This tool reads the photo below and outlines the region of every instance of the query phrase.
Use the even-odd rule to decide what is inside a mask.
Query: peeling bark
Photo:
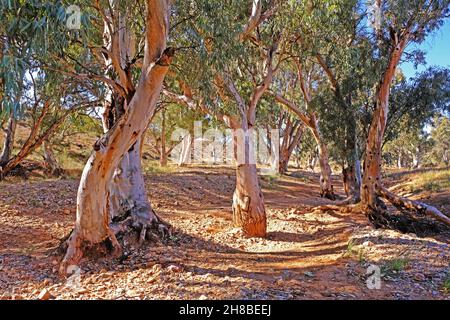
[[[259,183],[257,172],[256,164],[238,164],[236,168],[236,188],[233,195],[233,221],[236,226],[242,228],[245,235],[253,237],[265,237],[267,232],[266,227],[266,215],[264,203],[264,198]]]
[[[95,143],[93,151],[84,169],[81,179],[77,197],[77,217],[74,229],[68,241],[68,248],[60,267],[60,273],[67,274],[69,265],[76,265],[88,249],[108,241],[114,255],[120,253],[121,247],[116,238],[115,229],[110,226],[111,219],[109,205],[110,186],[115,172],[126,153],[140,140],[155,110],[165,76],[168,71],[171,60],[174,53],[174,49],[165,49],[167,36],[170,10],[168,0],[147,0],[147,30],[144,59],[139,84],[133,97],[127,106],[124,114],[104,136]],[[141,230],[145,230],[147,226],[143,225]]]
[[[396,195],[383,187],[381,177],[381,155],[383,138],[386,126],[387,117],[389,110],[389,102],[390,88],[398,65],[409,38],[409,33],[405,32],[400,39],[397,34],[393,33],[393,40],[394,44],[389,59],[388,64],[377,92],[376,108],[373,117],[368,137],[365,161],[364,162],[364,172],[362,189],[361,194],[362,199],[361,203],[363,210],[372,222],[378,225],[389,225],[390,218],[386,212],[384,204],[379,197],[386,199],[401,211],[406,210],[420,216],[427,216],[444,223],[450,227],[450,218],[442,213],[436,208],[417,201],[413,201]]]
[[[381,167],[382,163],[381,158],[383,138],[386,126],[387,117],[389,109],[389,100],[390,90],[397,66],[400,60],[407,43],[407,37],[396,44],[392,50],[389,62],[377,92],[376,99],[376,106],[371,125],[369,131],[365,157],[362,183],[361,196],[362,204],[367,215],[372,219],[376,219],[384,209],[381,205],[381,201],[378,199],[377,190],[382,187],[381,174]]]

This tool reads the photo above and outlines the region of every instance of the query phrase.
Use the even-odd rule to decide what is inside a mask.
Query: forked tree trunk
[[[334,201],[335,197],[331,177],[332,172],[328,160],[329,156],[327,147],[322,138],[319,128],[318,120],[316,114],[310,110],[307,114],[303,112],[292,102],[277,94],[275,96],[276,100],[284,105],[297,114],[300,120],[311,130],[318,147],[319,160],[321,173],[320,180],[320,195]],[[309,92],[304,82],[301,70],[301,66],[299,63],[299,78],[307,107],[311,100]]]
[[[143,226],[150,226],[159,220],[152,208],[146,192],[141,163],[142,155],[142,149],[145,133],[143,133],[141,138],[133,145],[123,157],[114,173],[109,192],[109,211],[110,217],[117,232],[117,227],[128,225],[123,221],[131,221]],[[120,75],[117,80],[127,91],[126,99],[112,88],[108,88],[104,105],[103,122],[104,132],[107,133],[115,124],[125,112],[126,104],[129,105],[135,93],[135,89],[129,71],[130,65],[135,53],[135,38],[128,25],[129,15],[118,12],[114,2],[110,2],[112,7],[119,16],[118,30],[111,30],[111,25],[105,22],[104,39],[104,45],[116,54],[105,57],[106,77],[116,74]],[[141,228],[140,242],[144,241],[146,228]]]
[[[388,65],[384,74],[376,95],[376,103],[371,125],[369,129],[368,137],[364,162],[363,178],[362,182],[361,195],[362,206],[371,221],[384,220],[381,214],[384,210],[384,206],[378,196],[377,192],[382,186],[381,176],[382,154],[382,145],[389,108],[390,87],[394,77],[396,69],[407,43],[407,38],[399,42],[392,51]]]
[[[168,23],[170,10],[167,0],[147,0],[147,30],[144,59],[139,85],[125,113],[105,135],[95,143],[94,149],[84,169],[81,179],[77,197],[77,217],[75,227],[68,241],[68,248],[60,267],[60,273],[66,274],[70,265],[77,264],[85,252],[89,248],[108,241],[115,254],[119,253],[121,249],[115,234],[116,229],[110,226],[111,220],[109,206],[109,199],[111,183],[115,172],[126,153],[140,140],[155,110],[157,100],[159,97],[163,81],[174,53],[173,49],[165,49],[166,45],[167,33],[169,29]],[[132,219],[131,224],[140,224],[141,234],[146,232],[148,225]]]
[[[294,150],[300,142],[303,132],[303,127],[298,123],[294,125],[288,125],[285,130],[283,137],[283,141],[280,149],[279,172],[281,174],[285,174],[288,170],[288,165]]]
[[[13,112],[11,112],[6,129],[5,130],[4,136],[4,140],[2,152],[0,156],[0,167],[2,167],[6,164],[7,164],[10,159],[12,155],[16,129],[17,123],[16,125],[16,120],[14,115]],[[2,171],[0,168],[0,176]]]

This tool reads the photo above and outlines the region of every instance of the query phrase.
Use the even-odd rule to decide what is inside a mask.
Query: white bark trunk
[[[121,220],[130,215],[137,219],[142,221],[144,225],[149,225],[158,220],[152,209],[148,198],[144,180],[142,173],[141,160],[141,140],[138,140],[134,146],[125,154],[114,174],[110,190],[110,212],[111,220]]]
[[[241,227],[245,235],[253,237],[265,237],[267,232],[266,227],[266,215],[264,203],[264,198],[259,183],[257,172],[256,164],[243,164],[236,167],[236,188],[233,197],[233,221],[236,226]]]
[[[138,87],[123,117],[118,120],[114,126],[95,144],[94,149],[84,169],[81,179],[77,197],[77,217],[74,230],[68,241],[69,246],[60,269],[63,274],[67,273],[67,267],[78,262],[81,258],[85,249],[90,246],[102,243],[109,238],[116,254],[121,250],[113,231],[109,226],[110,220],[108,203],[111,183],[114,173],[123,157],[136,142],[140,140],[155,110],[157,100],[159,97],[163,81],[174,53],[173,49],[165,50],[168,28],[168,21],[170,12],[167,0],[147,0],[147,33],[143,68]]]
[[[233,221],[236,227],[240,227],[245,235],[251,237],[265,237],[267,232],[266,228],[266,215],[263,195],[260,187],[256,164],[252,160],[251,149],[251,140],[250,133],[244,122],[243,129],[238,131],[234,130],[233,145],[234,143],[234,154],[236,166],[236,187],[233,196]]]

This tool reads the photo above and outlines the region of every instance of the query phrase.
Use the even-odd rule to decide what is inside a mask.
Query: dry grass
[[[430,169],[428,170],[420,170],[413,172],[409,173],[405,173],[402,178],[402,183],[395,186],[394,189],[398,190],[402,190],[413,194],[425,191],[436,193],[446,191],[450,191],[450,169]]]

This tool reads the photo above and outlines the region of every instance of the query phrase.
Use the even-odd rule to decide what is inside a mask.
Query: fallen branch
[[[397,195],[393,193],[384,187],[379,187],[377,190],[378,195],[383,198],[387,200],[399,210],[407,210],[416,214],[420,216],[426,216],[432,218],[450,226],[450,217],[449,217],[441,212],[436,208],[418,201],[411,200]]]

